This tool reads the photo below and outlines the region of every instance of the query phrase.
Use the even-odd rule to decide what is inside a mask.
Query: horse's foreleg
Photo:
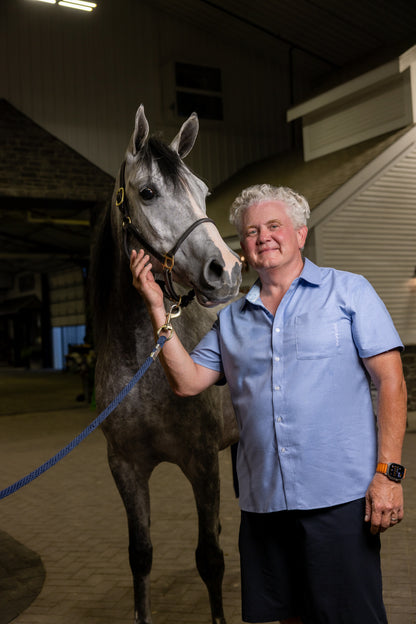
[[[186,473],[192,484],[197,507],[199,524],[198,543],[196,551],[196,562],[199,573],[208,590],[213,624],[226,624],[223,610],[222,591],[222,584],[224,572],[224,556],[219,544],[220,524],[219,518],[220,488],[218,454],[213,452],[209,457],[199,456],[192,467],[191,473]]]
[[[149,474],[138,473],[137,467],[133,468],[130,464],[115,456],[109,455],[109,462],[112,473],[126,509],[129,535],[129,561],[133,577],[135,614],[135,624],[152,624],[150,601],[150,575],[152,564],[152,556],[153,550],[150,535],[150,515],[149,488],[148,484]]]

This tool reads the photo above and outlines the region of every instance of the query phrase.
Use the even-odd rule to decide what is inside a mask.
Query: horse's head
[[[141,105],[136,114],[134,130],[119,175],[119,182],[116,187],[112,203],[121,209],[115,212],[117,226],[124,229],[124,243],[128,255],[135,248],[143,247],[151,256],[154,270],[162,272],[184,286],[193,288],[200,303],[205,306],[213,306],[228,300],[236,295],[241,281],[241,264],[237,255],[225,244],[213,222],[206,217],[205,201],[208,190],[204,182],[192,173],[182,160],[192,150],[199,128],[198,119],[195,112],[185,121],[176,137],[169,146],[157,139],[149,136],[149,125],[144,113],[144,109]]]

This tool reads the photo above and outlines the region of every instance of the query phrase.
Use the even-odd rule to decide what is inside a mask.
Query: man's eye
[[[154,190],[152,188],[148,187],[144,187],[140,192],[140,196],[145,200],[150,200],[154,198],[156,194]]]
[[[246,236],[255,236],[257,234],[257,230],[253,229],[249,229],[251,230],[248,230],[246,234],[248,235]]]

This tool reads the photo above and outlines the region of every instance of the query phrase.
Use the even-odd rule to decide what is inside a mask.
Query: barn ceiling
[[[151,4],[187,22],[227,39],[233,38],[248,41],[253,45],[266,51],[278,45],[283,45],[320,60],[339,75],[339,70],[353,71],[356,65],[379,63],[416,43],[416,1],[410,0],[341,0],[151,0]]]

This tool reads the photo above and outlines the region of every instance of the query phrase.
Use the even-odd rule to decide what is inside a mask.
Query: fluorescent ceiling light
[[[61,6],[87,11],[91,11],[98,6],[97,4],[92,2],[81,0],[62,0],[57,3]],[[56,4],[58,0],[35,0],[35,1],[47,3],[52,4]]]
[[[87,2],[83,2],[80,0],[76,0],[66,1],[62,0],[57,3],[61,6],[75,9],[87,11],[91,11],[97,6],[95,3]]]
[[[70,0],[70,4],[79,5],[81,6],[94,8],[97,6],[96,3],[91,2],[82,0]],[[60,4],[64,3],[62,2],[58,3]]]

